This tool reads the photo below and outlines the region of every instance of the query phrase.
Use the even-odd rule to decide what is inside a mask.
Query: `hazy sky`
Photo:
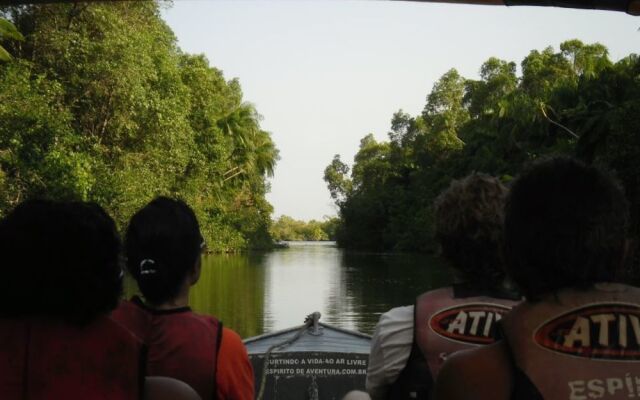
[[[267,198],[275,208],[274,219],[283,214],[299,219],[318,219],[336,212],[323,180],[323,171],[336,153],[351,164],[361,138],[372,132],[378,140],[386,140],[392,114],[400,108],[416,116],[424,106],[426,97],[436,80],[452,66],[467,78],[477,78],[480,64],[492,56],[519,63],[532,49],[542,49],[550,45],[556,49],[563,40],[577,38],[587,43],[600,42],[609,48],[612,59],[616,60],[640,49],[640,19],[622,13],[526,7],[497,7],[374,1],[231,1],[198,1],[176,0],[173,7],[162,13],[175,33],[182,49],[191,53],[204,53],[213,65],[223,71],[227,79],[238,77],[243,88],[245,100],[255,104],[262,117],[262,127],[271,132],[281,156],[271,183],[272,189]]]

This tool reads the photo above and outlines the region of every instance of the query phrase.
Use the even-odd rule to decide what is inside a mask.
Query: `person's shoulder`
[[[381,314],[379,320],[379,324],[391,324],[399,322],[409,321],[413,321],[414,315],[414,304],[409,306],[396,307],[389,310]]]
[[[392,309],[382,314],[376,326],[372,339],[372,352],[384,349],[383,352],[388,353],[390,348],[403,347],[410,346],[413,339],[414,321],[414,306],[405,306]]]
[[[386,312],[380,315],[378,323],[376,324],[374,336],[377,338],[383,338],[390,335],[394,336],[398,334],[401,334],[406,331],[407,333],[412,335],[414,319],[414,305],[410,306],[405,306],[393,308]]]
[[[449,399],[453,400],[470,399],[486,399],[505,400],[509,399],[512,388],[512,376],[511,363],[506,346],[502,341],[493,344],[474,349],[456,352],[449,356],[439,372],[435,387],[435,399]]]
[[[242,339],[238,333],[231,329],[224,326],[222,330],[222,335],[220,345],[220,353],[223,358],[231,357],[232,358],[236,358],[238,357],[244,359],[248,358],[247,350]]]
[[[380,316],[379,323],[391,323],[399,321],[413,321],[415,308],[415,304],[403,306],[393,308],[388,311],[381,314]],[[451,287],[444,287],[442,288],[434,289],[423,293],[416,297],[416,300],[424,296],[434,297],[437,296],[442,296],[446,295],[452,291]]]
[[[453,286],[446,286],[442,287],[434,288],[425,292],[421,294],[417,297],[419,299],[420,297],[427,296],[427,297],[442,296],[452,297],[454,292],[454,290]]]
[[[198,321],[203,324],[209,326],[218,327],[222,326],[222,322],[216,316],[207,314],[202,314],[192,311],[183,314],[183,317]]]
[[[242,339],[238,333],[231,329],[223,326],[222,333],[223,344],[230,344],[239,345],[237,344],[244,346]]]

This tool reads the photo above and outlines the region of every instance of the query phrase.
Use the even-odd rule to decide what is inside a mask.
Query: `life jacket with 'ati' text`
[[[457,285],[427,292],[419,296],[416,300],[414,311],[414,335],[411,353],[405,367],[391,389],[389,399],[428,399],[438,372],[448,355],[457,351],[493,343],[496,339],[498,321],[520,300],[519,296],[509,293],[476,290],[464,285]]]
[[[573,400],[640,398],[640,289],[622,284],[602,283],[589,290],[566,289],[545,297],[538,302],[526,302],[516,307],[501,323],[503,332],[515,369],[514,398],[535,398]]]

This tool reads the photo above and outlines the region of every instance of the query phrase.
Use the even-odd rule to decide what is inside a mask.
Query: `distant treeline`
[[[0,33],[0,46],[13,56],[13,60],[0,62],[0,216],[24,199],[38,197],[95,201],[105,207],[122,228],[137,209],[156,196],[165,195],[182,198],[194,208],[209,247],[218,251],[233,251],[249,247],[267,247],[271,245],[269,229],[272,206],[264,199],[267,188],[265,177],[272,174],[278,154],[270,135],[259,127],[260,116],[251,104],[244,102],[239,81],[225,79],[221,71],[211,66],[205,56],[187,54],[177,47],[175,35],[161,18],[158,2],[74,3],[47,5],[7,6],[0,8],[0,16],[12,21],[25,40]]]
[[[371,134],[363,138],[351,168],[336,155],[325,171],[325,181],[340,210],[341,223],[337,233],[338,243],[343,247],[374,250],[429,251],[434,250],[432,201],[453,179],[462,177],[474,171],[487,173],[509,181],[529,162],[544,156],[561,154],[574,156],[588,163],[598,163],[615,171],[625,186],[631,205],[631,235],[637,238],[640,233],[640,89],[640,58],[633,54],[615,63],[609,59],[607,48],[599,44],[586,45],[576,39],[561,44],[559,52],[550,47],[541,51],[533,50],[521,63],[521,75],[516,74],[516,63],[490,58],[480,67],[480,80],[465,79],[453,68],[435,83],[421,115],[413,116],[400,111],[393,115],[388,141],[378,143]]]
[[[279,241],[321,241],[336,240],[336,230],[340,220],[336,217],[330,218],[325,217],[324,221],[311,220],[307,222],[294,219],[288,216],[284,215],[272,223],[270,232],[274,240]]]

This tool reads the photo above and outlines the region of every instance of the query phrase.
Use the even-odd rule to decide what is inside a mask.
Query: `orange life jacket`
[[[405,367],[391,389],[389,399],[428,399],[437,373],[448,355],[457,351],[492,343],[496,340],[497,322],[519,301],[519,297],[510,293],[496,293],[473,290],[463,284],[431,291],[420,295],[416,300],[414,311],[414,337],[411,353]]]
[[[145,350],[143,345],[134,335],[110,318],[103,316],[85,326],[78,327],[58,321],[41,318],[9,319],[0,319],[0,398],[7,400],[59,400],[76,399],[133,400],[142,398],[145,361]]]
[[[117,309],[112,313],[112,317],[128,328],[148,346],[147,369],[148,375],[165,376],[180,380],[190,385],[204,400],[216,398],[216,365],[222,333],[222,323],[214,317],[193,313],[189,307],[167,310],[157,310],[147,307],[137,296],[130,301],[123,301]]]
[[[619,399],[640,398],[640,289],[620,284],[597,284],[593,290],[581,290],[567,289],[546,297],[539,302],[526,302],[514,308],[501,324],[517,373],[513,374],[519,382],[515,393],[530,393],[525,395],[514,395],[515,398],[530,398],[536,391],[538,398],[551,399]],[[533,386],[528,390],[523,390],[524,382]]]

